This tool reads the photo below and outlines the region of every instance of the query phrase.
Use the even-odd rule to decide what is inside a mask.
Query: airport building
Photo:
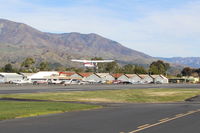
[[[129,77],[126,77],[128,76],[124,74],[120,74],[122,75],[116,79],[123,82],[129,82]]]
[[[14,81],[21,80],[23,79],[23,76],[16,73],[0,73],[0,83],[6,83]]]
[[[28,80],[32,82],[37,81],[41,81],[41,83],[46,83],[50,81],[67,81],[72,79],[80,81],[83,81],[91,83],[95,82],[96,83],[106,83],[110,84],[118,81],[122,83],[123,82],[135,84],[158,83],[167,83],[170,81],[165,76],[161,75],[156,75],[140,74],[142,75],[134,74],[126,74],[118,73],[114,74],[106,73],[90,73],[92,72],[85,73],[67,72],[47,71],[40,71],[42,72],[32,73],[23,73],[19,74],[15,73],[0,73],[0,83],[10,82],[11,81],[24,80]]]
[[[56,76],[60,75],[59,74],[59,72],[55,71],[43,71],[39,72],[27,77],[27,78],[33,82],[36,81],[45,81],[49,79],[49,77]]]
[[[129,81],[129,82],[134,83],[140,83],[142,78],[137,74],[124,74],[128,77]]]
[[[116,79],[114,80],[119,80],[117,79],[123,75],[125,74],[119,73],[113,73],[115,74],[110,74]]]
[[[93,73],[78,73],[81,77],[82,75],[82,79],[83,81],[92,82],[97,82],[95,83],[100,82],[101,82],[101,76],[100,78],[97,74]]]
[[[138,76],[142,77],[141,78],[141,83],[150,83],[154,82],[154,80],[152,76],[146,74],[142,74]]]
[[[101,78],[101,82],[104,83],[109,83],[115,80],[115,78],[109,73],[96,73],[96,75],[97,75]]]

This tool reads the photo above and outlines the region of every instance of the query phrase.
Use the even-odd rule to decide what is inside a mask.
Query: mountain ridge
[[[148,64],[157,59],[141,52],[128,48],[117,42],[106,38],[94,33],[87,34],[83,34],[76,32],[56,34],[56,33],[43,32],[29,26],[25,24],[11,21],[10,20],[0,19],[0,57],[1,65],[3,65],[10,62],[15,65],[19,65],[19,63],[23,61],[26,57],[31,57],[35,58],[37,62],[46,61],[53,63],[59,63],[65,66],[71,66],[75,65],[69,60],[73,58],[81,59],[86,58],[88,59],[94,57],[101,57],[105,59],[112,59],[134,64]]]

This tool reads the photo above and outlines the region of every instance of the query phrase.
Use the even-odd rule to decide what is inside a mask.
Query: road
[[[200,104],[188,103],[175,103],[173,104],[113,104],[108,107],[101,109],[86,111],[77,112],[73,112],[43,116],[1,121],[0,122],[0,133],[199,133],[200,131]]]
[[[4,94],[21,93],[27,93],[46,92],[53,92],[72,91],[87,91],[106,90],[112,90],[127,89],[146,88],[195,88],[200,89],[200,84],[143,84],[135,85],[137,84],[129,85],[72,85],[68,86],[56,85],[12,85],[0,84],[0,94]]]

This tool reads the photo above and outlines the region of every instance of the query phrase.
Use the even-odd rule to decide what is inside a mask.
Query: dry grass
[[[5,97],[6,98],[11,98],[32,99],[46,100],[61,101],[72,101],[91,102],[109,102],[109,103],[113,102],[122,103],[126,102],[130,103],[150,103],[171,102],[178,102],[183,101],[188,98],[198,95],[200,95],[200,89],[130,89],[132,90],[126,89],[128,90],[112,90],[96,91],[66,92],[43,93],[23,94],[12,94],[0,95],[1,98]]]

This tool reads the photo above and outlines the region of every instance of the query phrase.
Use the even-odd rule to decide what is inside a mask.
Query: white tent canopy
[[[45,77],[56,76],[60,75],[59,74],[59,72],[53,71],[43,71],[36,73],[30,76],[28,76],[28,79],[34,80],[35,79],[45,79]]]

